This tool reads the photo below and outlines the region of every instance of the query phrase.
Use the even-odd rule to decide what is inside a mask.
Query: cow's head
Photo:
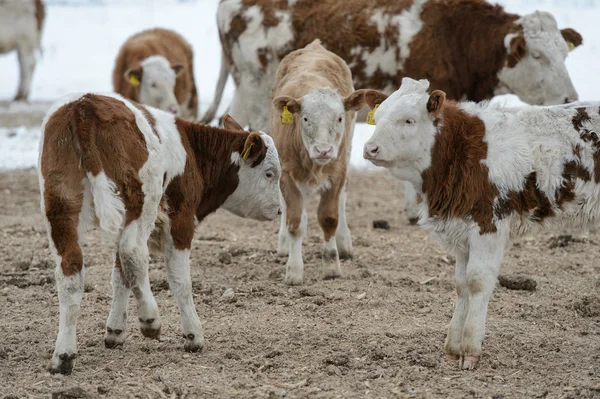
[[[571,80],[565,64],[565,60],[569,51],[582,44],[582,36],[573,29],[559,30],[555,19],[550,13],[537,11],[522,17],[516,21],[522,32],[508,34],[504,40],[505,47],[508,54],[506,66],[499,73],[500,89],[516,94],[521,100],[534,105],[547,105],[560,104],[575,101],[579,98]]]
[[[345,113],[360,109],[364,104],[364,90],[358,90],[346,97],[342,97],[337,90],[329,88],[320,88],[311,91],[298,100],[288,96],[280,96],[273,100],[274,108],[283,119],[286,112],[293,114],[293,119],[290,123],[300,123],[303,143],[311,159],[318,164],[325,165],[338,157],[340,147],[345,130],[346,118],[351,117]],[[286,106],[287,111],[283,111]]]
[[[240,149],[232,154],[232,163],[239,165],[237,187],[224,203],[223,208],[239,216],[259,220],[274,220],[281,214],[280,193],[279,183],[281,174],[281,168],[277,151],[272,138],[265,133],[250,133]],[[243,131],[240,125],[230,116],[226,115],[224,119],[227,129]]]
[[[171,113],[178,115],[180,114],[180,108],[174,92],[177,77],[183,72],[185,67],[180,64],[170,64],[168,60],[162,56],[154,55],[143,60],[139,67],[127,70],[124,77],[131,86],[139,87],[139,98],[140,102]]]
[[[437,90],[428,94],[429,81],[425,80],[418,81],[408,78],[403,78],[401,88],[388,97],[384,94],[374,90],[369,90],[364,94],[365,100],[371,109],[377,107],[374,115],[376,126],[373,136],[368,140],[364,147],[364,158],[379,166],[383,166],[390,169],[393,174],[395,169],[418,173],[429,166],[430,158],[429,154],[437,130],[436,119],[442,108],[446,96],[444,92]],[[411,181],[411,176],[396,176]]]

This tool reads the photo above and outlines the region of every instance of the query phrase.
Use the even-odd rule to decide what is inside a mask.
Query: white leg
[[[405,181],[404,184],[404,197],[405,205],[404,210],[407,217],[410,223],[414,225],[418,222],[419,212],[419,204],[417,198],[417,194],[411,182]]]
[[[189,352],[196,352],[202,350],[204,343],[204,338],[203,331],[200,320],[196,312],[195,306],[192,295],[192,288],[189,261],[190,249],[179,250],[173,247],[172,241],[167,239],[165,245],[165,251],[167,278],[171,290],[177,302],[180,311],[183,336],[185,340],[184,349]]]
[[[18,56],[20,67],[20,79],[18,91],[15,100],[26,100],[29,96],[33,75],[34,70],[36,63],[35,53],[35,49],[31,48],[18,48]]]
[[[114,348],[123,345],[126,337],[127,310],[131,289],[121,276],[121,266],[117,266],[118,261],[120,264],[120,259],[115,259],[115,265],[112,272],[111,279],[111,284],[113,291],[113,295],[109,315],[106,324],[106,329],[104,339],[105,347],[110,348]],[[120,255],[117,253],[117,257]]]
[[[469,291],[467,283],[467,274],[468,252],[464,253],[457,250],[455,270],[457,298],[453,316],[449,328],[445,346],[445,352],[447,360],[459,360],[461,353],[461,343],[463,332],[464,323],[468,313],[469,307]]]
[[[290,240],[289,233],[287,227],[287,217],[286,206],[285,202],[281,196],[280,200],[282,212],[280,219],[280,226],[278,234],[278,240],[277,255],[281,257],[288,256],[290,251]]]
[[[341,259],[353,259],[353,249],[351,236],[347,221],[346,212],[346,196],[347,182],[342,189],[341,193],[340,193],[338,210],[339,214],[338,219],[338,224],[335,237],[340,260]]]
[[[469,310],[464,325],[461,347],[462,360],[461,369],[473,369],[479,360],[481,353],[483,340],[485,335],[485,326],[488,304],[496,283],[505,246],[509,235],[503,230],[497,233],[481,235],[475,230],[469,236],[469,257],[466,274],[467,284],[469,291]]]
[[[307,213],[302,204],[302,209],[301,220],[297,229],[290,231],[290,226],[287,226],[289,236],[290,246],[289,245],[290,250],[289,257],[286,266],[286,271],[285,282],[289,285],[300,285],[303,281],[303,270],[304,268],[302,256],[302,247],[303,237],[306,231],[307,225]]]
[[[341,277],[341,269],[337,246],[336,241],[336,237],[334,236],[325,242],[322,254],[322,260],[324,275],[324,279],[333,279]]]

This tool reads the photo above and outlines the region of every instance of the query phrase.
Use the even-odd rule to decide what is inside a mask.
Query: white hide
[[[155,55],[146,58],[141,62],[142,76],[140,86],[140,102],[142,103],[176,115],[181,115],[181,107],[175,96],[176,73],[170,63],[165,57],[159,55]]]

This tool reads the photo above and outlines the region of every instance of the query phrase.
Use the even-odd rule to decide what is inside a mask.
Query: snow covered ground
[[[68,93],[84,91],[110,91],[113,62],[120,45],[132,34],[143,29],[157,26],[174,29],[182,34],[195,48],[195,73],[200,95],[201,113],[205,111],[212,99],[220,64],[220,46],[215,19],[218,0],[175,1],[171,0],[96,0],[92,1],[72,0],[48,0],[47,17],[42,44],[43,50],[35,72],[32,88],[32,100],[52,101]],[[572,53],[567,60],[567,65],[581,100],[600,100],[600,79],[597,74],[600,58],[600,0],[500,0],[508,11],[521,14],[528,13],[537,9],[552,12],[561,27],[574,27],[584,36],[584,45]],[[0,129],[0,170],[35,166],[40,129],[14,129]],[[16,54],[0,56],[0,100],[9,100],[14,96],[18,82],[18,66]],[[371,135],[373,127],[358,123],[353,144],[352,165],[359,168],[372,167],[362,159],[361,151],[363,144]],[[230,79],[226,88],[220,110],[225,111],[233,95],[233,84]],[[511,103],[519,102],[514,96],[503,96],[495,100]]]

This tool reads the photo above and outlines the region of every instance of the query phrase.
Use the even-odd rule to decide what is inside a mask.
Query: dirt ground
[[[111,249],[104,244],[98,232],[92,230],[86,250],[86,289],[78,326],[79,353],[72,376],[50,375],[48,368],[58,327],[58,301],[53,281],[53,266],[40,213],[36,171],[0,173],[0,397],[105,398],[284,398],[599,398],[600,390],[600,235],[571,231],[572,237],[543,235],[516,241],[506,255],[502,274],[530,276],[537,282],[537,291],[516,291],[498,287],[490,303],[483,359],[475,372],[459,371],[457,365],[443,360],[443,343],[454,302],[453,261],[422,229],[408,225],[402,212],[401,184],[385,173],[351,172],[348,204],[350,225],[354,237],[355,259],[343,264],[344,278],[327,282],[320,278],[321,237],[312,201],[309,228],[305,243],[305,285],[291,288],[283,284],[285,261],[274,254],[278,224],[244,220],[220,210],[199,227],[192,247],[192,276],[197,309],[203,323],[207,345],[202,353],[190,354],[183,351],[178,310],[167,285],[161,257],[152,257],[150,277],[163,319],[162,341],[144,339],[138,329],[135,302],[131,300],[127,342],[122,349],[106,349],[102,340],[110,302]],[[374,219],[387,220],[391,229],[372,229]],[[235,290],[233,299],[221,298],[227,288]]]

